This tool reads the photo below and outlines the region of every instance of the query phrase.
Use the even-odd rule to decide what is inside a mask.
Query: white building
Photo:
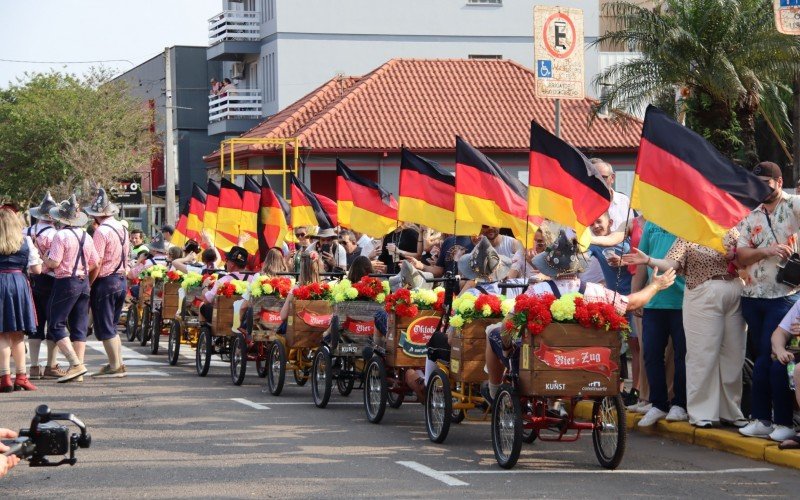
[[[361,75],[394,58],[497,58],[510,59],[533,69],[533,5],[555,5],[583,8],[585,43],[593,42],[599,34],[599,0],[223,0],[223,11],[209,20],[208,60],[223,61],[223,71],[216,79],[231,78],[237,89],[220,97],[211,97],[208,135],[220,138],[237,135],[256,125],[264,117],[271,116],[338,74]],[[597,96],[590,83],[599,70],[600,54],[596,48],[587,49],[585,62],[587,95]]]

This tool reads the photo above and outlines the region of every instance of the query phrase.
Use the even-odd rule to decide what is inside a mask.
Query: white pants
[[[702,420],[717,421],[721,418],[730,421],[744,418],[740,409],[742,389],[742,370],[745,356],[746,340],[745,323],[741,313],[740,302],[742,283],[738,278],[730,281],[710,280],[691,290],[687,288],[684,294],[683,319],[686,341],[686,364],[687,410],[692,423]]]

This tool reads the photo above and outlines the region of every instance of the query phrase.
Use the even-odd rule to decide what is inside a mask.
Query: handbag
[[[781,284],[784,284],[792,288],[800,287],[800,255],[796,252],[789,257],[787,261],[782,264],[778,264],[778,271],[776,277],[776,281]],[[769,215],[765,213],[768,226],[776,242],[780,242],[779,241],[772,227]]]

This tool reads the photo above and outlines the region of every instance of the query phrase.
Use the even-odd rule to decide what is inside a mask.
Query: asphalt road
[[[229,497],[306,498],[310,497],[547,498],[670,497],[795,497],[800,489],[800,474],[796,471],[724,453],[630,432],[627,451],[619,471],[609,472],[598,467],[589,438],[572,443],[539,443],[525,445],[519,463],[511,472],[500,469],[494,461],[488,423],[466,422],[453,427],[444,445],[431,444],[425,431],[421,404],[407,403],[397,410],[388,409],[381,425],[367,423],[358,389],[345,399],[335,392],[327,409],[314,408],[309,385],[296,387],[290,374],[281,397],[265,394],[252,366],[243,386],[232,386],[227,365],[216,361],[206,379],[196,376],[192,354],[185,351],[179,366],[168,366],[165,355],[152,356],[142,348],[126,343],[126,363],[132,375],[124,379],[91,380],[63,385],[40,380],[38,392],[0,394],[0,426],[15,428],[27,427],[36,405],[47,402],[54,411],[72,411],[88,424],[93,438],[92,448],[78,450],[79,463],[75,467],[29,468],[22,463],[0,482],[0,498],[144,498]],[[96,370],[104,360],[100,343],[89,343],[86,363]]]

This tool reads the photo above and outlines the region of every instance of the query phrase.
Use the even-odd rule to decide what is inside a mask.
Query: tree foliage
[[[623,1],[606,4],[604,13],[619,20],[617,28],[603,35],[595,42],[626,46],[641,53],[643,57],[611,66],[596,77],[595,83],[609,83],[600,104],[629,112],[637,110],[660,97],[683,91],[687,124],[709,139],[722,153],[749,166],[757,161],[755,127],[756,117],[760,115],[772,125],[778,134],[790,132],[787,109],[781,100],[781,94],[789,90],[787,86],[800,67],[800,39],[779,33],[775,28],[771,0],[663,0],[650,9]]]
[[[26,74],[24,79],[0,91],[0,198],[26,206],[41,199],[45,190],[50,189],[58,200],[77,190],[89,197],[97,185],[109,186],[117,181],[134,177],[148,166],[156,147],[156,138],[151,131],[152,113],[142,102],[130,96],[124,83],[111,80],[110,72],[102,68],[91,70],[82,77],[57,72]]]

